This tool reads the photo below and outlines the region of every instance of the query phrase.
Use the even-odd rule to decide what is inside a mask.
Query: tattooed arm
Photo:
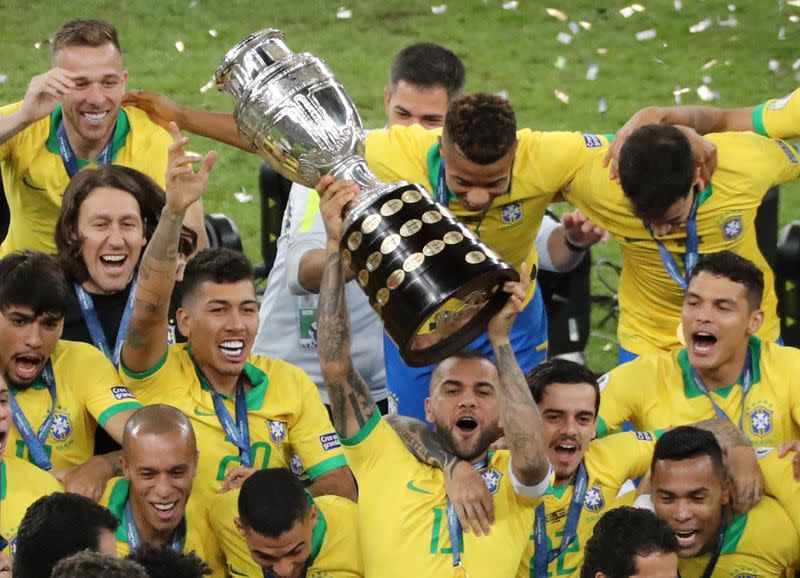
[[[349,314],[345,291],[345,275],[339,251],[339,242],[342,226],[342,212],[346,204],[353,200],[358,190],[356,184],[349,181],[334,182],[330,176],[326,176],[316,188],[321,197],[320,209],[327,233],[326,258],[320,290],[317,325],[318,352],[322,375],[329,394],[334,427],[341,438],[353,438],[377,411],[367,384],[354,368],[351,356]]]
[[[168,307],[175,282],[178,263],[178,248],[182,224],[188,208],[200,197],[205,188],[216,154],[213,150],[207,155],[200,171],[195,175],[190,164],[200,160],[198,156],[186,153],[183,148],[189,140],[181,136],[177,126],[173,123],[170,128],[174,140],[169,149],[169,159],[166,178],[166,201],[157,227],[145,250],[140,266],[135,292],[135,302],[122,352],[122,361],[128,370],[139,373],[149,370],[161,359],[167,346]]]
[[[538,486],[549,473],[550,468],[543,436],[541,418],[521,369],[518,364],[509,339],[510,330],[517,315],[523,309],[529,278],[527,266],[523,264],[520,273],[522,281],[518,283],[506,283],[504,289],[510,296],[505,306],[489,323],[488,333],[496,361],[499,377],[498,397],[500,402],[500,418],[505,434],[505,439],[512,456],[512,471],[517,480],[525,486]]]

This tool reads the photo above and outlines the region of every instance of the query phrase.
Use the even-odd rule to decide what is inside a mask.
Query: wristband
[[[565,233],[563,238],[565,246],[571,251],[575,253],[582,253],[587,251],[588,247],[584,248],[577,245],[575,243],[571,242]]]

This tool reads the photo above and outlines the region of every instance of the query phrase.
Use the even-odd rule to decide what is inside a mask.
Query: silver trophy
[[[384,183],[371,173],[363,156],[365,130],[356,108],[324,61],[307,53],[294,53],[286,46],[282,32],[270,28],[252,34],[229,51],[215,75],[218,88],[231,94],[235,102],[234,116],[239,131],[274,169],[293,181],[313,189],[324,174],[357,182],[362,193],[347,209],[341,246],[342,260],[350,267],[406,363],[415,367],[434,363],[467,346],[482,332],[491,317],[503,306],[508,296],[501,289],[505,280],[518,280],[518,274],[421,186],[404,182]]]

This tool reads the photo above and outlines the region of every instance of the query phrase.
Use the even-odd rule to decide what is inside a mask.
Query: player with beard
[[[344,182],[330,184],[322,193],[320,207],[328,236],[326,265],[321,288],[318,327],[318,347],[322,372],[331,399],[334,423],[359,484],[359,521],[365,574],[389,578],[413,575],[437,577],[468,576],[475,578],[514,575],[532,525],[532,508],[549,485],[549,468],[541,432],[541,420],[510,345],[509,332],[517,314],[523,307],[529,282],[524,265],[521,283],[509,283],[503,288],[511,295],[505,307],[491,320],[488,331],[498,364],[472,353],[450,356],[434,369],[425,412],[435,431],[419,431],[420,451],[428,452],[430,463],[422,463],[405,446],[400,437],[382,419],[361,376],[354,369],[350,355],[350,334],[343,265],[339,251],[343,208],[356,195],[351,185]],[[463,475],[475,479],[479,469],[492,495],[496,520],[489,535],[478,538],[473,532],[463,534],[456,506],[447,499],[445,479]],[[511,451],[488,452],[489,443],[498,435],[501,416]],[[459,459],[449,458],[441,446],[451,449]]]
[[[122,469],[124,477],[110,479],[100,503],[108,508],[121,523],[115,534],[117,555],[122,558],[145,543],[180,551],[193,552],[221,575],[224,570],[221,554],[206,516],[202,514],[187,514],[186,509],[197,470],[198,451],[195,435],[190,421],[181,411],[172,406],[158,404],[146,406],[134,413],[125,426],[122,445]]]
[[[220,490],[239,485],[252,471],[269,467],[289,467],[293,454],[297,453],[313,483],[310,490],[316,495],[331,493],[355,499],[355,488],[336,436],[313,383],[300,369],[279,360],[249,355],[258,325],[258,306],[250,263],[243,254],[223,249],[203,250],[186,265],[181,307],[178,311],[178,327],[189,343],[167,345],[168,305],[175,281],[181,225],[188,207],[199,199],[204,189],[215,157],[210,152],[197,174],[190,165],[199,159],[183,151],[187,141],[173,123],[167,184],[167,201],[154,234],[145,251],[137,282],[135,303],[122,354],[121,372],[124,380],[147,403],[172,403],[190,418],[201,449],[190,514],[194,505],[205,510]]]
[[[723,452],[711,433],[688,426],[681,426],[664,434],[656,444],[651,470],[652,499],[656,514],[668,523],[678,538],[680,575],[686,578],[717,576],[735,577],[748,576],[781,576],[800,562],[800,539],[788,515],[772,497],[764,497],[755,507],[743,514],[735,514],[732,509],[728,479],[723,461]]]
[[[703,419],[718,418],[728,420],[739,427],[755,447],[776,446],[800,437],[800,351],[761,340],[754,335],[761,326],[764,316],[760,306],[764,287],[764,275],[753,263],[731,252],[723,252],[704,257],[695,268],[690,278],[682,309],[682,329],[686,347],[672,353],[644,355],[609,372],[602,380],[599,433],[617,429],[626,421],[631,421],[637,430],[645,431],[690,423]]]

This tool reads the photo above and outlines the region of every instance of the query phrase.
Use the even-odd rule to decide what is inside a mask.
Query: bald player
[[[109,508],[121,522],[115,534],[117,552],[120,557],[127,555],[143,542],[170,548],[176,551],[194,552],[216,572],[222,572],[221,555],[206,518],[201,515],[190,517],[185,512],[197,469],[198,452],[195,435],[189,419],[177,409],[169,405],[157,404],[144,407],[133,414],[126,425],[123,434],[121,463],[124,477],[111,479],[100,502]]]

